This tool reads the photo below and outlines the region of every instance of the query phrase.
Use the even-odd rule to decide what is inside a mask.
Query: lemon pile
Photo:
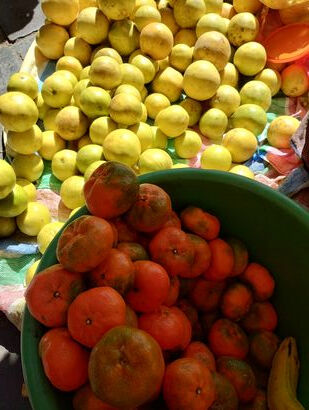
[[[137,174],[186,166],[174,163],[167,150],[169,140],[173,140],[177,157],[187,160],[193,158],[202,150],[204,136],[213,144],[204,149],[201,156],[201,168],[228,171],[254,178],[253,173],[242,164],[252,157],[258,146],[257,137],[264,129],[267,122],[266,112],[270,107],[272,97],[281,89],[281,72],[266,66],[267,57],[264,47],[256,41],[259,31],[258,15],[263,5],[257,0],[234,0],[232,4],[216,0],[42,0],[41,5],[47,20],[36,35],[37,50],[47,58],[56,61],[56,71],[44,80],[40,93],[35,79],[28,73],[16,73],[9,79],[7,92],[0,97],[0,121],[7,130],[7,151],[13,159],[10,171],[6,171],[8,182],[3,182],[6,198],[0,200],[0,217],[15,218],[19,229],[29,235],[38,235],[40,229],[51,222],[50,216],[43,212],[34,201],[34,183],[42,174],[45,160],[51,161],[53,175],[61,181],[61,198],[65,206],[73,210],[84,204],[83,185],[97,167],[107,160],[119,161],[133,168]],[[269,128],[269,143],[279,148],[288,147],[291,136],[299,124],[298,120],[283,116]],[[2,236],[10,235],[16,222],[5,220]],[[33,213],[44,214],[44,223],[33,223]],[[42,235],[40,248],[43,252],[49,240],[42,240]],[[36,124],[39,119],[44,123],[43,132]],[[12,173],[23,182],[15,183]],[[26,204],[26,195],[30,195],[30,203]],[[240,75],[244,85],[239,87]],[[54,232],[55,226],[51,225],[50,232]]]

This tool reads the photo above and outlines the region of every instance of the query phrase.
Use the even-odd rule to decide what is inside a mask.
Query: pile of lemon
[[[266,111],[270,108],[272,97],[281,89],[288,95],[297,96],[305,92],[305,84],[279,72],[284,67],[266,67],[267,56],[264,47],[256,41],[259,31],[258,14],[264,5],[258,0],[234,0],[232,4],[217,0],[42,0],[42,8],[47,20],[36,35],[36,47],[49,60],[56,60],[56,71],[45,79],[40,93],[36,81],[30,74],[22,72],[14,74],[9,80],[6,94],[0,95],[0,121],[7,130],[7,151],[12,159],[12,171],[18,179],[9,201],[0,197],[0,218],[17,218],[17,224],[23,232],[33,236],[39,234],[38,229],[25,229],[20,221],[29,219],[33,227],[33,194],[25,208],[13,211],[17,199],[18,180],[35,190],[33,183],[41,176],[44,166],[43,159],[51,161],[52,173],[62,182],[61,197],[65,205],[72,210],[84,205],[83,190],[84,183],[98,166],[108,160],[119,161],[131,167],[139,174],[158,170],[182,167],[188,165],[174,163],[166,149],[169,140],[173,139],[177,157],[187,160],[195,157],[202,149],[202,136],[207,137],[212,144],[201,153],[201,168],[233,172],[253,178],[251,170],[242,164],[252,157],[258,146],[257,136],[264,130],[267,122]],[[300,124],[295,118],[286,116],[275,119],[268,129],[268,142],[278,148],[289,147],[290,138]],[[36,124],[38,119],[43,120],[44,132]],[[50,222],[49,215],[40,226]]]

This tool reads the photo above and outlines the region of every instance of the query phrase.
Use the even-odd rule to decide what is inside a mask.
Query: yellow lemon
[[[204,0],[176,0],[173,8],[174,10],[174,16],[177,23],[180,27],[185,28],[190,28],[195,26],[197,22],[206,12],[206,8]]]
[[[54,238],[55,236],[64,225],[64,223],[62,222],[54,221],[56,222],[51,222],[45,225],[39,232],[37,237],[37,241],[39,250],[42,254],[44,253],[51,242]]]
[[[120,84],[116,89],[113,96],[124,93],[125,94],[130,94],[134,96],[141,101],[142,101],[141,93],[140,92],[137,88],[130,84]]]
[[[68,178],[78,173],[76,162],[77,154],[74,150],[65,149],[58,152],[53,156],[52,161],[52,171],[53,175],[61,181],[65,181]]]
[[[250,81],[245,84],[240,91],[241,104],[255,104],[261,106],[266,112],[271,104],[271,92],[268,86],[264,82],[253,80],[255,81]]]
[[[21,232],[27,235],[32,236],[36,236],[45,225],[51,222],[51,216],[49,210],[46,205],[38,202],[29,202],[27,207],[24,212],[17,216],[16,221],[18,227]]]
[[[41,5],[43,12],[48,19],[54,23],[63,26],[69,25],[77,18],[79,10],[79,0],[42,0]]]
[[[240,106],[241,98],[238,92],[235,88],[228,85],[221,85],[216,92],[216,93],[212,98],[210,102],[211,107],[219,109],[224,112],[228,117]]]
[[[139,122],[142,116],[142,108],[141,103],[136,97],[131,94],[126,94],[122,93],[113,97],[111,101],[109,109],[110,113],[110,116],[115,122],[126,125],[132,125]]]
[[[179,28],[178,24],[176,22],[174,14],[172,9],[167,5],[164,7],[159,9],[161,17],[161,23],[165,24],[171,31],[174,36],[178,32]]]
[[[154,78],[157,71],[158,65],[149,57],[142,54],[136,54],[134,53],[135,55],[131,58],[130,56],[129,62],[133,65],[137,67],[142,73],[144,77],[144,81],[146,84],[151,82]]]
[[[107,160],[118,161],[125,164],[129,166],[133,166],[137,162],[139,157],[141,153],[141,144],[139,139],[136,134],[131,131],[127,129],[117,129],[108,134],[104,140],[103,145],[104,154]]]
[[[158,113],[165,108],[169,107],[170,106],[170,102],[168,98],[164,95],[160,93],[152,93],[147,96],[145,100],[145,104],[149,118],[155,119]]]
[[[105,116],[95,119],[91,124],[91,125],[89,129],[89,136],[92,143],[102,145],[105,138],[108,134],[117,128],[117,124],[109,117]]]
[[[122,76],[121,67],[119,63],[113,58],[108,56],[102,56],[98,57],[92,62],[89,74],[91,83],[96,86],[99,86],[107,90],[112,89],[116,87],[120,84],[122,80]]]
[[[222,33],[215,31],[211,31],[203,33],[197,40],[195,44],[193,52],[193,56],[194,60],[206,60],[214,65],[217,69],[219,71],[223,70],[225,66],[228,62],[230,58],[231,54],[231,49],[230,44],[226,37]]]
[[[72,209],[84,205],[85,201],[83,192],[84,182],[84,176],[77,176],[75,175],[68,178],[62,183],[60,191],[60,196],[62,201],[67,208]]]
[[[40,129],[37,125],[33,125],[29,130],[23,132],[19,132],[9,131],[7,137],[7,144],[16,152],[20,154],[28,155],[33,153],[37,151],[41,148],[42,142],[42,133]]]
[[[82,208],[80,207],[76,207],[78,208],[74,208],[70,213],[68,219],[70,218]]]
[[[91,86],[91,83],[89,79],[82,79],[75,85],[73,94],[74,100],[78,107],[79,105],[80,107],[80,98],[82,91],[84,91],[86,88]]]
[[[208,61],[195,61],[187,68],[184,74],[183,82],[183,86],[184,90],[188,97],[201,101],[211,98],[215,93],[219,87],[220,83],[220,76],[218,71],[212,63]]]
[[[156,126],[151,126],[152,133],[153,137],[153,141],[152,148],[156,148],[165,149],[167,148],[168,141],[168,137]]]
[[[146,122],[148,117],[147,109],[144,103],[141,103],[142,107],[142,115],[140,121],[142,122]]]
[[[170,53],[174,43],[173,35],[170,29],[165,25],[159,22],[153,22],[144,27],[141,32],[140,37],[140,47],[143,52],[151,56],[155,60],[161,60],[167,57]]]
[[[202,115],[199,122],[199,127],[202,134],[209,138],[213,140],[220,140],[227,128],[228,124],[228,119],[226,115],[222,110],[215,108],[211,108]]]
[[[201,169],[211,169],[216,170],[227,171],[231,168],[232,158],[230,152],[224,147],[220,145],[215,145],[215,144],[206,148],[202,154],[201,159]]]
[[[128,19],[123,20],[114,22],[111,27],[108,34],[108,38],[112,48],[116,50],[121,56],[127,56],[131,54],[135,50],[139,47],[139,33],[134,23]]]
[[[55,119],[56,131],[63,139],[70,141],[78,139],[82,137],[87,131],[89,123],[87,118],[84,114],[79,107],[73,106],[69,106],[63,108],[57,115]]]
[[[84,178],[86,182],[87,181],[96,169],[102,165],[102,164],[106,162],[107,161],[102,160],[98,160],[90,164],[87,168],[84,174]]]
[[[198,38],[203,34],[210,31],[217,31],[225,35],[227,31],[227,25],[224,18],[219,15],[215,13],[208,13],[201,17],[198,21],[196,27],[196,34]]]
[[[114,49],[109,47],[107,47],[103,44],[96,47],[92,52],[91,58],[91,62],[92,62],[97,58],[101,56],[108,56],[115,59],[119,64],[122,64],[123,62],[122,58],[118,52]]]
[[[136,66],[132,64],[128,63],[125,63],[121,65],[121,69],[122,77],[121,84],[128,84],[132,85],[138,89],[141,92],[144,86],[145,80],[144,76],[141,70]]]
[[[32,99],[34,100],[38,95],[38,86],[37,82],[34,77],[30,74],[26,72],[18,72],[13,74],[12,74],[9,79],[7,86],[7,91],[19,91],[27,95]]]
[[[106,115],[108,114],[109,106],[110,106],[111,98],[108,92],[101,88],[91,86],[86,88],[81,92],[80,97],[80,107],[84,114],[91,119]]]
[[[31,264],[27,271],[25,279],[26,286],[28,286],[30,283],[35,274],[39,264],[41,260],[42,259],[40,259]]]
[[[261,1],[257,0],[245,0],[247,1],[239,0],[233,0],[233,6],[237,13],[248,12],[252,13],[256,13],[261,10],[262,6],[263,8],[263,4]]]
[[[23,188],[26,193],[28,198],[28,202],[32,202],[36,200],[36,189],[34,185],[29,181],[23,178],[17,178],[16,180],[16,184],[17,184]]]
[[[60,109],[48,109],[43,119],[43,123],[45,131],[50,131],[48,130],[55,131],[56,131],[56,127],[55,120],[58,113],[59,111],[60,113]]]
[[[89,7],[82,10],[79,14],[77,18],[77,37],[81,38],[91,45],[99,44],[103,42],[107,38],[109,26],[109,22],[106,16],[102,12],[101,10],[96,7]]]
[[[204,0],[205,2],[206,9],[206,13],[214,13],[221,14],[223,2],[223,0]]]
[[[200,150],[202,146],[202,142],[201,138],[197,132],[190,130],[186,130],[185,132],[175,139],[175,148],[176,152],[179,157],[188,159],[192,158],[196,156]]]
[[[177,169],[186,168],[190,168],[189,165],[182,163],[175,163],[177,164],[173,164],[172,169]]]
[[[256,179],[254,178],[254,174],[247,166],[241,165],[235,165],[234,167],[233,165],[229,172],[246,177],[250,179]]]
[[[64,55],[66,56],[70,56],[74,57],[79,60],[82,65],[85,66],[90,63],[90,60],[92,51],[91,47],[86,41],[81,38],[77,37],[72,37],[65,43],[64,50]]]
[[[189,116],[189,126],[192,126],[196,124],[199,120],[201,116],[202,111],[202,107],[201,103],[188,97],[187,96],[180,104],[187,112]]]
[[[227,132],[223,138],[222,145],[228,149],[231,154],[233,162],[239,163],[246,161],[252,157],[257,148],[258,144],[256,136],[251,132],[245,129],[240,128],[236,128]]]
[[[14,218],[4,217],[0,217],[0,238],[3,238],[11,236],[14,233],[16,229],[16,223]]]
[[[28,198],[26,193],[24,189],[19,185],[15,183],[13,190],[4,198],[0,200],[0,217],[4,217],[11,218],[16,216],[20,214],[27,208]]]
[[[163,133],[170,137],[177,137],[185,131],[188,126],[189,122],[189,116],[187,112],[184,108],[179,105],[173,105],[160,111],[156,118],[156,124]]]
[[[37,98],[35,101],[38,109],[39,115],[39,119],[43,120],[44,117],[50,107],[44,102],[41,92],[40,91]]]
[[[270,144],[275,147],[280,149],[285,148],[290,148],[290,142],[291,138],[298,128],[300,124],[299,120],[291,116],[279,116],[272,121],[267,131],[267,138]]]
[[[169,59],[170,65],[180,72],[184,72],[187,68],[192,62],[193,55],[193,51],[191,47],[190,47],[185,44],[178,44],[173,47],[173,48],[169,57]]]
[[[268,68],[266,68],[256,75],[255,80],[261,81],[266,84],[269,88],[272,96],[276,95],[279,91],[281,86],[281,77],[279,72],[275,70]]]
[[[92,143],[92,141],[89,136],[90,135],[86,134],[77,141],[78,145],[77,146],[78,150],[82,148],[84,146],[88,145]]]
[[[14,92],[3,93],[0,97],[0,122],[2,123],[3,127],[10,131],[20,132],[24,132],[30,128],[37,122],[38,118],[38,110],[36,105],[34,101],[27,95],[21,92]]]
[[[148,24],[155,22],[161,22],[161,15],[158,9],[149,5],[143,5],[136,10],[133,21],[136,25],[137,29],[140,31]]]
[[[140,174],[162,170],[168,169],[172,168],[173,163],[171,158],[165,150],[159,149],[154,148],[152,149],[148,149],[144,151],[141,155],[139,159],[138,165]]]
[[[236,51],[234,57],[234,63],[241,74],[248,76],[253,76],[260,72],[265,66],[267,57],[265,48],[260,44],[256,42],[249,42],[240,46]]]
[[[238,47],[245,43],[252,41],[254,41],[257,36],[259,32],[259,23],[256,17],[251,13],[247,12],[243,12],[235,15],[231,18],[230,23],[228,27],[227,36],[231,44]]]
[[[236,13],[235,9],[234,9],[232,4],[225,2],[224,2],[222,6],[221,16],[228,19],[231,19]]]
[[[76,162],[78,170],[82,173],[84,173],[90,164],[96,161],[98,161],[102,159],[103,155],[103,149],[101,145],[94,144],[90,144],[83,147],[78,151],[77,156]]]
[[[281,75],[282,81],[281,88],[284,94],[289,97],[298,97],[307,92],[309,87],[309,80],[306,68],[300,64],[291,64],[282,71]]]
[[[163,94],[168,98],[170,102],[174,102],[179,99],[183,90],[183,83],[184,79],[181,73],[172,67],[167,67],[157,73],[152,83],[152,88],[153,92]],[[186,69],[188,70],[192,64]]]
[[[193,47],[195,44],[197,39],[196,35],[195,30],[191,29],[180,29],[176,34],[174,39],[174,43],[175,45],[180,44],[185,44],[189,46],[189,47]]]
[[[151,127],[147,123],[143,122],[140,122],[128,128],[130,130],[136,134],[140,141],[141,145],[141,152],[145,151],[147,149],[152,148],[153,144],[153,137]]]
[[[41,148],[39,151],[39,153],[42,157],[43,158],[47,160],[52,160],[53,156],[59,151],[65,149],[66,145],[65,141],[55,132],[53,131],[44,131],[42,134],[43,140]]]
[[[81,63],[76,57],[72,56],[62,56],[57,62],[56,66],[56,70],[66,70],[72,73],[78,79],[80,78],[80,74],[83,68],[82,64]]]
[[[9,163],[2,159],[0,159],[0,199],[4,198],[12,192],[16,182],[16,176],[13,168]]]
[[[85,67],[84,67],[80,74],[80,80],[87,79],[89,79],[89,75],[91,66],[89,65]]]
[[[66,106],[69,104],[74,90],[74,85],[68,80],[64,78],[64,76],[57,74],[61,71],[59,71],[46,78],[43,84],[42,89],[42,96],[46,104],[53,108],[58,108]]]
[[[113,0],[98,0],[98,4],[100,8],[107,17],[112,20],[122,20],[127,17],[129,17],[134,10],[135,4],[135,0],[117,0],[117,3]]]
[[[51,23],[49,23],[42,26],[38,31],[36,37],[36,44],[40,51],[45,57],[49,59],[56,60],[63,56],[64,52],[64,48],[65,44],[69,38],[69,35],[67,31],[64,27]]]
[[[41,157],[35,153],[36,154],[24,155],[20,154],[16,155],[12,163],[16,176],[21,178],[25,178],[31,182],[35,181],[40,178],[43,172],[44,168],[44,164]]]
[[[233,87],[237,87],[239,78],[239,74],[237,69],[233,63],[228,62],[224,68],[220,73],[221,83],[221,85],[228,85]]]
[[[259,106],[255,104],[245,104],[238,107],[237,109],[232,115],[229,120],[229,124],[230,128],[244,128],[252,132],[257,136],[262,133],[266,125],[267,121],[267,117],[265,111]]]

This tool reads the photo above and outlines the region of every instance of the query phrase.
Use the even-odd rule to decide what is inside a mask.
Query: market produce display
[[[15,73],[9,79],[6,93],[0,96],[0,121],[6,130],[7,165],[2,160],[0,211],[1,222],[0,237],[9,237],[17,228],[24,234],[34,237],[39,234],[45,245],[39,248],[43,251],[52,237],[47,228],[40,232],[52,220],[44,206],[31,204],[36,200],[34,185],[43,174],[45,161],[51,161],[51,172],[61,185],[60,194],[63,205],[72,210],[84,204],[83,184],[103,161],[118,161],[131,167],[138,174],[167,169],[191,166],[232,172],[254,179],[254,172],[248,166],[261,145],[260,135],[267,135],[268,143],[279,156],[277,149],[289,149],[291,137],[299,126],[299,119],[286,115],[270,120],[266,114],[279,90],[289,97],[303,96],[308,90],[308,77],[305,64],[294,62],[284,67],[280,64],[268,64],[266,50],[259,40],[263,33],[263,4],[259,1],[225,3],[221,0],[209,1],[132,1],[124,2],[44,0],[41,5],[47,19],[36,35],[37,53],[55,62],[55,71],[44,77],[39,87],[35,78],[28,72]],[[29,206],[25,201],[25,190],[33,192],[28,196]],[[14,186],[12,168],[18,181]],[[51,225],[51,231],[56,232],[57,225]]]
[[[214,215],[192,204],[176,213],[173,209],[169,195],[159,186],[147,183],[139,185],[135,173],[127,165],[111,161],[100,165],[89,178],[84,187],[86,205],[91,214],[76,218],[64,228],[59,237],[56,249],[58,263],[41,271],[32,278],[26,292],[26,302],[31,315],[46,328],[39,344],[39,353],[45,374],[50,383],[60,391],[72,393],[73,408],[77,410],[112,409],[195,409],[304,409],[297,398],[299,364],[296,340],[290,336],[282,340],[275,334],[278,319],[275,307],[270,300],[275,290],[275,281],[268,269],[252,260],[245,244],[237,238],[223,236],[220,220]],[[102,195],[109,199],[101,202]]]

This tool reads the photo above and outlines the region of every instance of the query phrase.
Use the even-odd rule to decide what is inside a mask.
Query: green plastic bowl
[[[249,179],[232,174],[215,171],[207,171],[192,169],[178,169],[147,174],[139,177],[140,182],[154,183],[160,186],[170,194],[175,209],[180,210],[188,205],[196,205],[218,216],[222,225],[221,235],[229,234],[243,240],[248,247],[252,261],[259,262],[269,268],[276,280],[274,303],[279,315],[278,335],[283,336],[293,336],[297,338],[301,363],[301,372],[299,388],[299,399],[305,408],[309,408],[309,327],[308,323],[309,311],[308,297],[309,291],[309,214],[291,200],[269,188]],[[25,380],[29,393],[31,403],[34,410],[72,410],[71,395],[61,393],[52,387],[45,376],[38,353],[38,343],[45,330],[29,313],[26,308],[22,331],[22,361]],[[38,269],[40,271],[57,262],[55,253],[59,232],[44,255]],[[84,207],[69,220],[71,221],[88,212]]]

